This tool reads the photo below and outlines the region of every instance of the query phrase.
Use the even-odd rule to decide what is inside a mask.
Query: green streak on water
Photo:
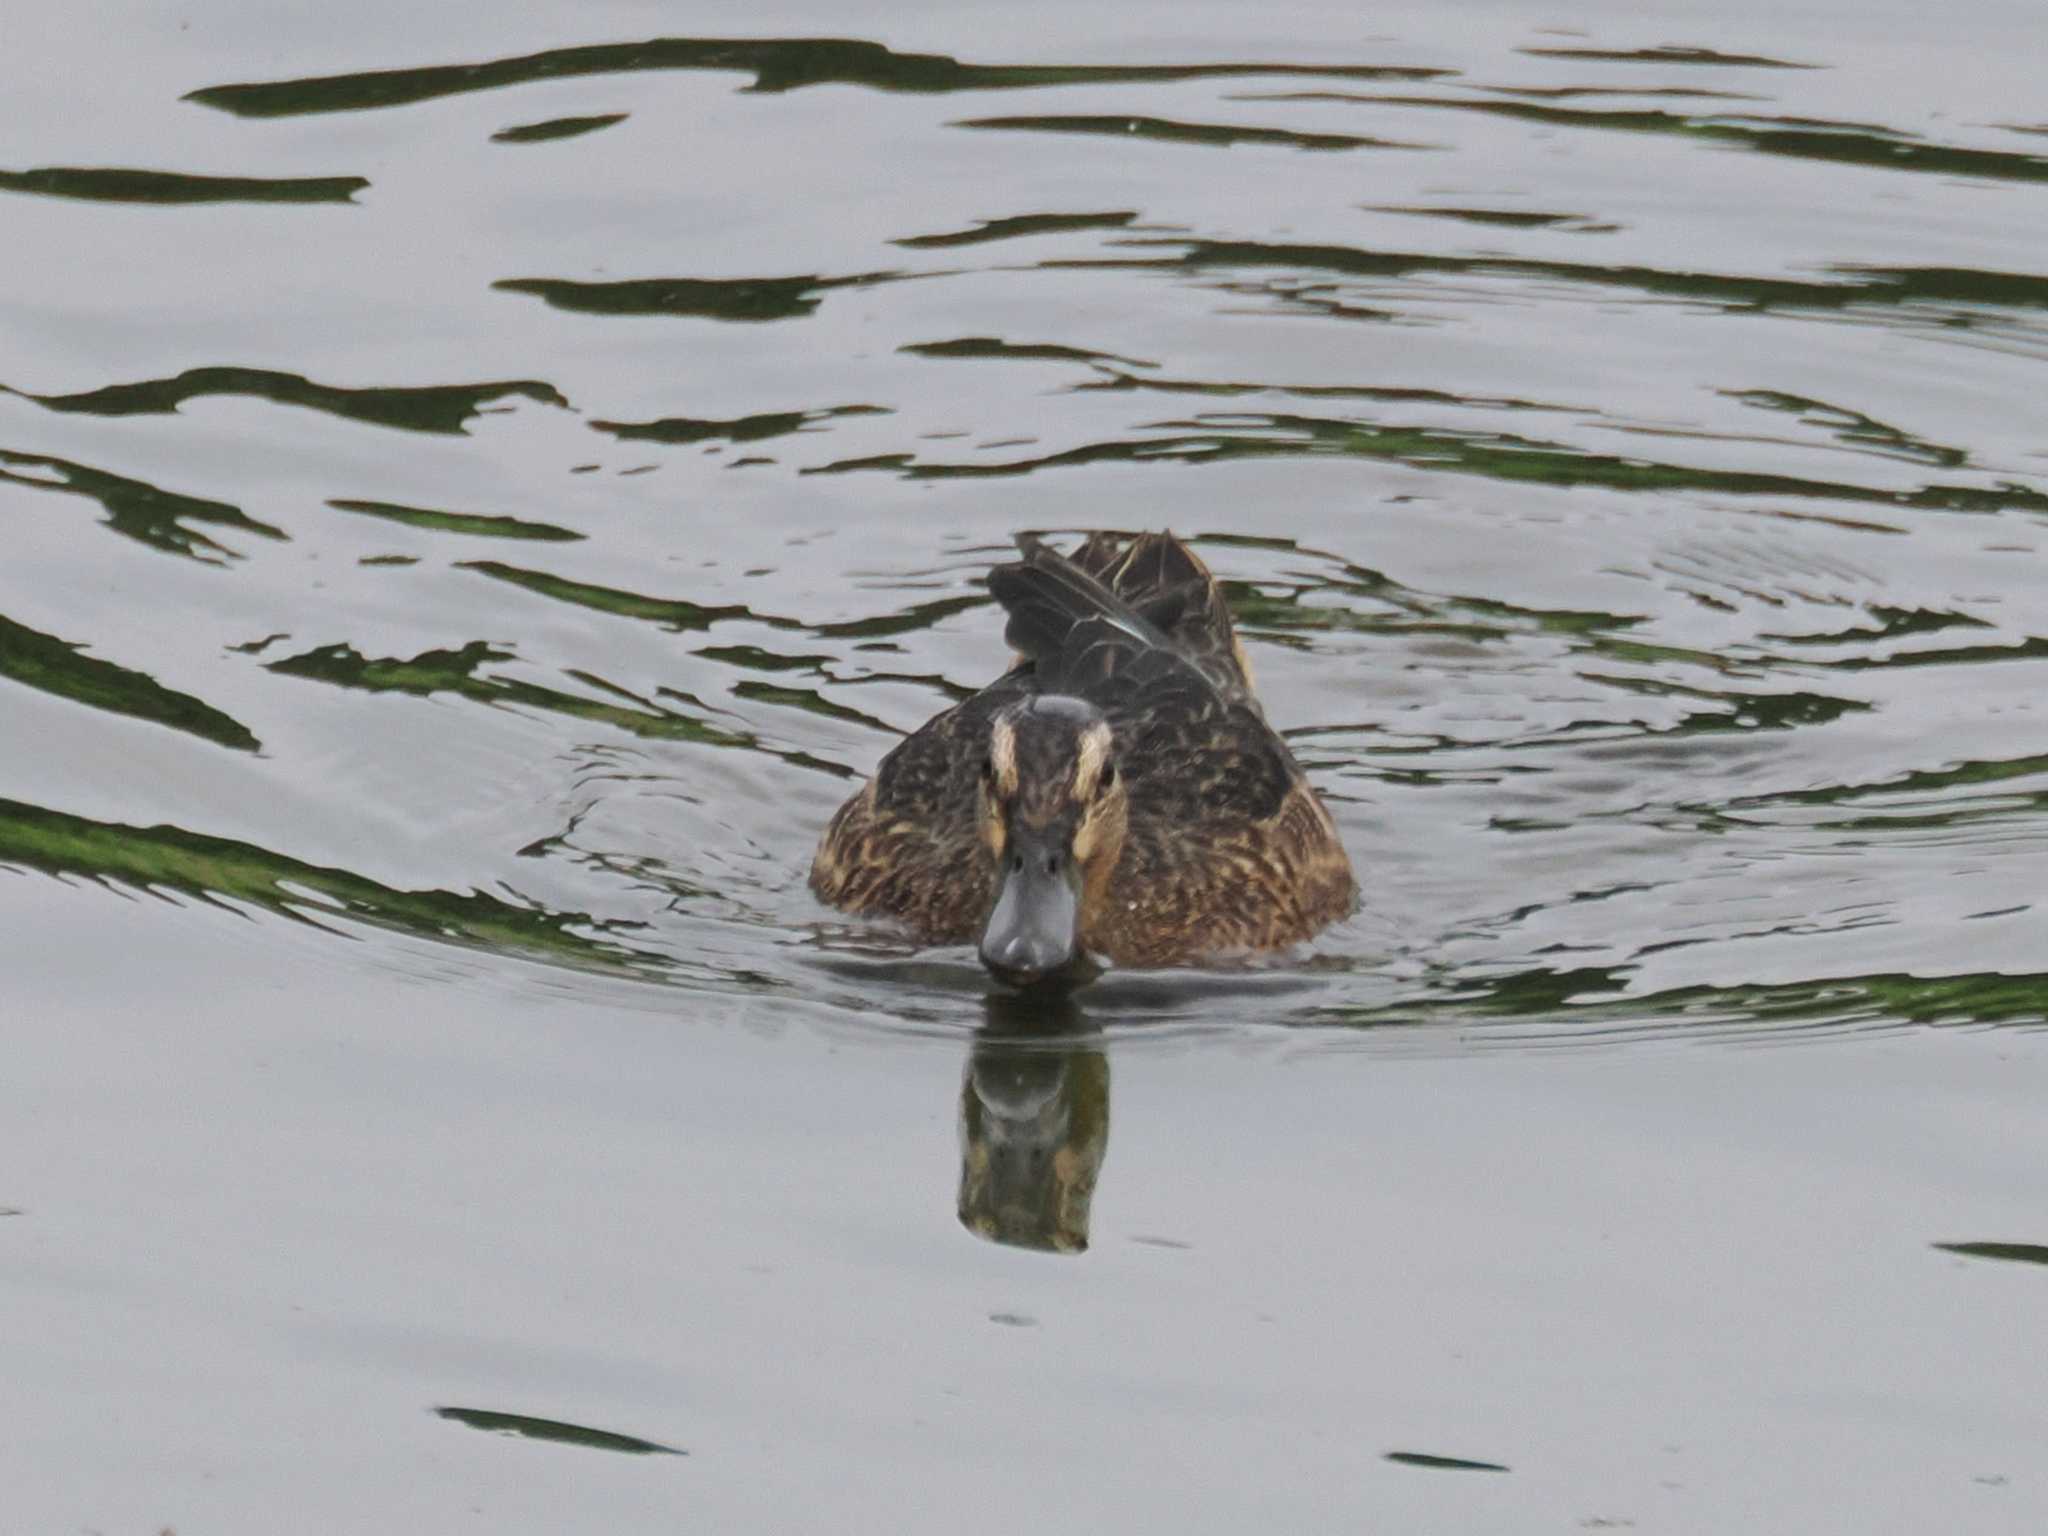
[[[994,337],[976,336],[934,342],[905,344],[898,347],[898,352],[930,358],[1023,360],[1075,362],[1086,364],[1118,364],[1128,367],[1154,367],[1155,363],[1121,357],[1112,354],[1052,343],[1010,343]]]
[[[1637,108],[1600,110],[1518,101],[1319,91],[1254,95],[1255,100],[1355,103],[1383,108],[1452,110],[1542,125],[1680,137],[1785,157],[1888,170],[2030,182],[2048,180],[2048,157],[1925,142],[1917,137],[1865,124],[1787,118],[1709,115]]]
[[[1189,239],[1160,237],[1119,242],[1131,248],[1172,247],[1178,254],[1144,257],[1057,259],[1042,264],[1051,269],[1166,269],[1187,272],[1282,269],[1289,273],[1325,272],[1340,276],[1382,279],[1419,275],[1480,273],[1544,278],[1689,300],[1734,310],[1886,308],[1950,305],[2048,308],[2048,277],[1970,268],[1851,265],[1832,265],[1829,280],[1771,278],[1624,265],[1369,250],[1340,245]],[[1968,313],[1945,314],[1954,324],[1970,321]]]
[[[1760,634],[1758,638],[1775,644],[1802,646],[1826,646],[1867,643],[1922,633],[1934,633],[1956,628],[1990,628],[1987,622],[1969,615],[1950,611],[1895,607],[1883,604],[1871,604],[1865,610],[1876,623],[1820,634]]]
[[[1882,1022],[1934,1025],[1983,1024],[2032,1025],[2048,1018],[2048,972],[2019,974],[1977,973],[1928,977],[1883,973],[1776,983],[1689,986],[1636,995],[1623,993],[1628,967],[1599,966],[1558,969],[1538,968],[1484,978],[1456,977],[1450,995],[1416,1004],[1320,1010],[1326,1021],[1366,1025],[1425,1018],[1450,1022],[1460,1017],[1540,1021],[1578,1037],[1611,1032],[1622,1036],[1652,1026],[1727,1024],[1773,1031],[1804,1025],[1833,1027]]]
[[[1969,461],[1965,449],[1930,443],[1865,414],[1804,396],[1769,390],[1727,391],[1728,397],[1764,410],[1796,416],[1805,425],[1825,427],[1841,442],[1912,461],[1944,468],[1960,468]]]
[[[993,602],[987,595],[969,595],[931,600],[888,613],[842,622],[808,625],[791,618],[759,613],[740,605],[709,606],[678,598],[658,598],[490,561],[461,562],[459,566],[555,600],[633,620],[655,623],[676,631],[703,630],[720,621],[746,621],[781,630],[804,630],[823,638],[873,639],[925,629],[951,615]]]
[[[664,709],[590,675],[577,673],[578,679],[631,701],[634,708],[592,699],[518,680],[478,675],[485,664],[513,660],[513,654],[478,640],[454,649],[429,650],[408,658],[367,658],[345,643],[324,646],[265,665],[268,671],[365,691],[426,696],[446,692],[478,702],[533,708],[586,721],[611,725],[642,737],[692,741],[721,746],[753,747],[756,738]]]
[[[836,658],[826,654],[818,654],[790,656],[772,652],[750,645],[703,647],[692,654],[733,666],[774,673],[795,671],[820,672]]]
[[[629,114],[619,113],[560,118],[508,127],[491,135],[491,143],[521,144],[558,141],[590,134],[625,121]]]
[[[1968,1242],[1938,1242],[1931,1245],[1939,1250],[1963,1256],[2048,1265],[2048,1245],[1994,1241],[1972,1241]]]
[[[898,238],[890,243],[907,248],[951,248],[1044,234],[1120,228],[1130,225],[1139,216],[1135,210],[1113,212],[1061,214],[1051,213],[1022,215],[979,221],[971,228],[948,233]]]
[[[705,318],[741,322],[759,322],[803,317],[816,311],[824,292],[837,288],[868,285],[899,279],[905,274],[884,272],[842,277],[807,276],[729,279],[664,278],[595,282],[542,278],[513,278],[494,281],[493,289],[538,297],[552,307],[575,313],[609,316],[664,316]]]
[[[1427,1453],[1397,1451],[1386,1453],[1384,1459],[1392,1463],[1430,1469],[1504,1473],[1510,1470],[1507,1465]]]
[[[532,710],[613,728],[637,737],[759,752],[797,766],[845,777],[854,771],[806,753],[772,747],[750,731],[725,727],[635,694],[592,673],[575,669],[567,676],[612,698],[599,699],[517,679],[481,674],[482,666],[514,660],[512,653],[477,640],[456,648],[429,650],[408,658],[366,657],[345,642],[322,646],[266,665],[266,671],[366,692],[429,696],[448,693],[477,703]],[[706,711],[704,703],[679,690],[661,689],[661,697]]]
[[[47,167],[17,172],[0,171],[0,190],[79,200],[118,203],[177,205],[228,203],[352,203],[355,193],[371,185],[365,178],[354,176],[287,178],[212,177],[152,170],[92,167]]]
[[[204,534],[184,526],[188,521],[227,527],[284,542],[286,536],[280,529],[253,519],[231,504],[170,492],[151,484],[54,457],[0,450],[0,481],[40,490],[80,495],[99,502],[106,512],[106,524],[120,534],[160,551],[219,565],[239,555]],[[43,470],[47,475],[24,471]]]
[[[833,83],[897,92],[932,93],[1070,85],[1157,83],[1266,75],[1354,80],[1427,81],[1457,72],[1442,68],[1335,64],[1317,65],[1254,62],[1169,65],[975,65],[937,54],[900,53],[871,41],[821,38],[747,39],[660,38],[642,42],[590,45],[472,63],[310,77],[284,81],[219,85],[192,91],[184,99],[246,117],[272,117],[393,107],[455,95],[549,80],[655,70],[747,71],[755,76],[750,90],[771,93]]]
[[[1752,54],[1734,54],[1701,47],[1663,45],[1631,50],[1615,50],[1590,48],[1525,46],[1515,51],[1530,56],[1604,62],[1673,64],[1689,66],[1743,67],[1788,70],[1812,70],[1820,66]]]
[[[714,441],[751,442],[792,434],[822,421],[841,417],[891,414],[886,407],[858,404],[799,411],[760,413],[730,419],[664,418],[639,423],[604,420],[590,421],[591,428],[626,441],[646,441],[677,446]]]
[[[347,499],[332,499],[326,504],[338,510],[362,514],[421,528],[467,535],[551,542],[579,541],[585,538],[584,534],[554,525],[503,516],[459,513],[374,501]]]
[[[892,613],[855,620],[813,626],[810,632],[819,636],[869,640],[927,629],[942,620],[955,614],[991,604],[994,598],[984,596],[963,596],[934,600],[910,606]]]
[[[1371,211],[1412,216],[1440,218],[1483,226],[1516,229],[1585,229],[1592,222],[1579,215],[1520,210],[1503,210],[1460,207],[1398,206],[1374,205]]]
[[[688,1455],[685,1451],[637,1437],[556,1420],[498,1411],[445,1406],[433,1410],[438,1417],[479,1430],[588,1448],[633,1454]]]
[[[1416,149],[1424,146],[1356,135],[1302,132],[1273,128],[1184,122],[1145,116],[1115,115],[1038,115],[957,120],[952,126],[972,129],[1010,130],[1091,135],[1226,148],[1246,144],[1264,145],[1315,151],[1336,151],[1360,149]]]
[[[1026,459],[995,462],[921,462],[909,454],[878,455],[815,466],[804,473],[890,470],[912,479],[998,478],[1087,464],[1165,460],[1202,463],[1248,459],[1337,455],[1558,487],[1596,487],[1646,494],[1685,492],[1837,501],[1869,506],[1983,513],[2010,510],[2048,513],[2048,492],[2010,480],[1990,487],[1935,482],[1905,492],[1776,473],[1703,468],[1589,451],[1519,435],[1379,424],[1368,420],[1317,417],[1294,413],[1211,414],[1155,424],[1160,436],[1094,443]],[[1880,523],[1863,523],[1867,531],[1898,531]]]
[[[150,893],[174,893],[209,902],[234,901],[315,925],[330,913],[422,935],[589,968],[611,970],[659,967],[659,957],[580,930],[601,930],[603,925],[582,913],[556,913],[512,904],[479,892],[400,891],[344,870],[309,864],[245,842],[209,836],[168,825],[142,827],[104,822],[0,798],[0,863],[63,877],[82,878]]]
[[[146,674],[80,653],[81,645],[52,637],[0,617],[0,677],[97,709],[166,726],[234,750],[256,752],[261,746],[254,734],[230,716],[192,696],[165,687]]]
[[[732,685],[733,695],[747,700],[800,709],[812,714],[856,724],[894,735],[903,734],[900,730],[875,717],[858,710],[829,701],[815,690],[775,685],[752,679],[740,679]]]
[[[173,413],[187,400],[215,396],[238,396],[303,407],[357,421],[423,432],[458,434],[489,403],[515,396],[566,409],[570,403],[552,386],[537,380],[516,380],[454,385],[346,388],[319,384],[289,372],[232,366],[194,367],[172,378],[113,385],[86,392],[64,395],[20,394],[51,410],[113,417]]]
[[[463,562],[456,568],[470,570],[554,600],[626,618],[655,623],[676,631],[703,630],[722,620],[748,619],[775,627],[797,627],[790,621],[760,616],[741,605],[703,605],[684,599],[656,598],[490,561]]]

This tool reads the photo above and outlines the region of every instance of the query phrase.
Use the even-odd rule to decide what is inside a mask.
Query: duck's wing
[[[872,779],[837,811],[821,839],[810,874],[811,889],[826,903],[857,914],[890,917],[905,923],[924,943],[960,942],[973,936],[992,898],[992,872],[979,840],[977,782],[994,712],[1031,692],[1028,675],[1019,670],[927,722],[885,756]]]
[[[1278,814],[1301,773],[1281,739],[1271,730],[1234,665],[1193,653],[1175,637],[1190,616],[1189,599],[1214,591],[1205,571],[1198,584],[1174,566],[1178,542],[1165,535],[1143,535],[1110,552],[1106,543],[1124,536],[1096,534],[1080,550],[1081,559],[1068,558],[1029,536],[1020,538],[1021,560],[992,570],[988,584],[1010,616],[1005,638],[1024,657],[1035,691],[1074,694],[1102,708],[1122,743],[1119,760],[1142,818],[1198,817],[1206,828],[1229,820],[1253,827]],[[1146,605],[1142,611],[1089,569],[1089,564],[1120,582]]]
[[[1248,661],[1236,636],[1228,605],[1217,581],[1202,560],[1178,537],[1164,531],[1134,534],[1103,532],[1091,533],[1070,560],[1164,632],[1215,679],[1223,692],[1251,695],[1253,684]]]
[[[1037,690],[1081,695],[1113,715],[1142,694],[1149,708],[1165,707],[1167,696],[1187,695],[1183,707],[1203,700],[1244,702],[1256,711],[1220,593],[1206,570],[1170,535],[1095,534],[1070,558],[1029,535],[1019,536],[1020,560],[994,568],[987,583],[1009,615],[1006,640],[1030,665]]]

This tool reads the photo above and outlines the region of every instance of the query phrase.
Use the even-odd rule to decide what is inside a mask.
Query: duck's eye
[[[981,761],[980,768],[981,777],[985,782],[993,784],[995,777],[995,771],[992,756],[985,754]]]
[[[1106,794],[1115,786],[1117,775],[1114,763],[1104,765],[1099,778],[1096,790],[1098,795]]]

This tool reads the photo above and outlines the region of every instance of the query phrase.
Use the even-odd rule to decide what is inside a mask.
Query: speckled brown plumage
[[[1095,533],[1068,557],[1026,538],[1021,560],[995,568],[988,583],[1009,614],[1006,638],[1020,655],[1013,669],[973,697],[937,716],[887,754],[872,780],[832,818],[819,847],[810,881],[820,899],[850,912],[895,918],[928,943],[967,942],[977,937],[994,896],[994,849],[987,840],[980,784],[996,715],[1034,695],[1072,694],[1097,706],[1109,722],[1122,803],[1121,836],[1090,871],[1080,906],[1080,937],[1087,950],[1121,965],[1159,966],[1222,953],[1268,950],[1304,940],[1351,909],[1356,886],[1330,816],[1258,705],[1222,592],[1202,562],[1173,535]]]

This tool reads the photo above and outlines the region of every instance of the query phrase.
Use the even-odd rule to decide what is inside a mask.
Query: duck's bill
[[[1001,884],[980,944],[980,959],[998,979],[1020,986],[1069,973],[1082,959],[1078,939],[1079,892],[1069,851],[1048,838],[1014,837],[1001,873]]]

